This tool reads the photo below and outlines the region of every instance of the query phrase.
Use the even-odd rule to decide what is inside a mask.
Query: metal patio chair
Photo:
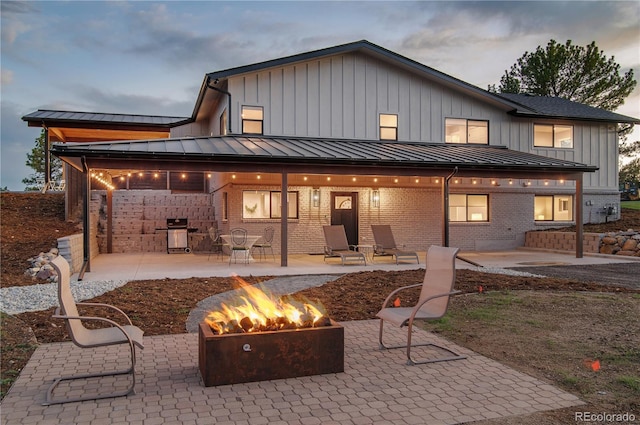
[[[254,248],[260,251],[260,259],[262,259],[263,255],[266,260],[266,249],[270,249],[273,260],[275,261],[275,256],[273,250],[272,244],[274,236],[275,231],[273,227],[269,226],[264,229],[264,234],[262,238],[258,242],[254,244],[252,248]]]
[[[230,232],[231,243],[229,247],[230,251],[229,263],[230,265],[233,258],[237,264],[237,257],[240,253],[243,255],[245,264],[249,264],[250,254],[250,247],[247,246],[247,230],[243,228],[233,228]]]
[[[447,348],[431,343],[412,344],[412,333],[414,320],[437,320],[446,314],[451,296],[460,292],[453,289],[455,281],[455,261],[458,248],[431,246],[427,254],[427,267],[424,279],[422,283],[405,286],[399,288],[390,293],[383,303],[382,308],[376,315],[380,320],[379,343],[380,349],[406,348],[407,364],[412,365],[463,359],[467,356],[460,355]],[[401,328],[407,325],[407,345],[387,346],[383,343],[383,330],[385,321]],[[394,307],[393,303],[399,292],[407,289],[421,287],[420,297],[416,305],[409,307]],[[431,346],[447,353],[446,357],[440,357],[417,361],[411,358],[411,347]]]
[[[328,225],[323,227],[325,239],[324,256],[324,261],[328,258],[337,257],[341,258],[342,264],[343,265],[348,262],[357,262],[366,265],[366,258],[364,254],[355,250],[357,246],[353,245],[349,245],[346,235],[344,225]]]
[[[117,397],[135,393],[136,377],[135,373],[136,357],[136,346],[143,350],[143,332],[140,328],[133,326],[128,316],[121,310],[111,305],[95,303],[76,303],[71,292],[70,281],[70,269],[68,263],[63,256],[58,256],[50,263],[58,275],[58,292],[59,306],[55,311],[53,318],[62,319],[66,322],[68,333],[74,344],[82,348],[89,348],[123,344],[128,346],[130,353],[130,367],[124,370],[83,374],[62,377],[55,379],[47,391],[45,405]],[[55,389],[62,382],[119,375],[131,375],[131,383],[125,390],[113,391],[105,393],[87,394],[78,397],[62,398],[54,398],[53,394]],[[110,319],[101,317],[80,315],[77,306],[107,308],[122,315],[126,324],[121,325]],[[84,326],[84,322],[100,322],[109,326],[96,329],[89,329]]]
[[[419,258],[417,253],[413,251],[401,249],[397,247],[390,225],[371,225],[372,232],[374,237],[375,243],[373,250],[373,259],[377,256],[391,256],[395,258],[396,264],[403,260],[415,261],[419,265]]]
[[[209,252],[208,261],[213,253],[217,253],[218,258],[222,258],[224,254],[224,248],[225,244],[221,236],[221,231],[211,226],[208,230],[209,235],[212,240],[211,251]]]

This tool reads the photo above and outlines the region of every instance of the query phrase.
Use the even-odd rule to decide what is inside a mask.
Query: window
[[[446,143],[475,144],[488,144],[488,132],[489,122],[481,120],[474,120],[447,118],[445,121],[445,139]]]
[[[281,217],[281,191],[253,191],[243,191],[243,210],[242,215],[243,219],[268,219]],[[288,218],[294,219],[298,218],[298,192],[287,192],[287,198]]]
[[[550,125],[534,124],[534,147],[565,148],[573,148],[573,127],[564,125]]]
[[[380,140],[397,140],[398,120],[398,116],[395,114],[380,114],[379,118],[380,128]]]
[[[258,106],[242,106],[242,111],[241,115],[242,119],[242,134],[263,134],[263,121],[264,117],[263,108]]]
[[[488,195],[451,194],[449,197],[449,221],[456,222],[486,222],[489,220],[488,215]]]
[[[569,221],[573,220],[573,196],[559,195],[550,196],[536,196],[534,206],[534,217],[536,221]]]

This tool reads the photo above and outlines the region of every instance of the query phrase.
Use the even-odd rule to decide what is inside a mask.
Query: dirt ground
[[[458,270],[455,287],[465,294],[454,299],[448,316],[429,328],[464,346],[580,396],[587,404],[577,410],[596,412],[633,412],[640,419],[640,290],[593,281],[592,275],[545,278],[519,277]],[[62,195],[1,193],[1,250],[2,286],[30,285],[36,283],[23,275],[28,265],[26,259],[54,247],[56,238],[79,231],[77,224],[64,221],[64,205]],[[232,278],[202,278],[135,281],[92,300],[116,305],[124,310],[147,335],[183,333],[188,312],[202,299],[234,287]],[[339,321],[371,319],[379,309],[385,295],[397,287],[422,281],[424,270],[396,272],[371,272],[351,273],[321,287],[302,291],[306,297],[322,302],[332,319]],[[69,340],[61,322],[51,319],[52,310],[26,313],[13,316],[2,314],[2,395],[6,391],[39,343]],[[573,415],[575,408],[486,423],[513,424],[575,423]],[[587,224],[584,231],[614,231],[640,227],[640,211],[623,209],[623,220],[593,229]],[[603,367],[598,373],[585,367],[584,361],[589,358],[602,359]],[[402,296],[401,303],[408,306],[418,296],[414,293]],[[269,277],[246,277],[251,284]]]

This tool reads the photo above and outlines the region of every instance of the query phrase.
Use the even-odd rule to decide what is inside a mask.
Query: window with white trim
[[[534,203],[534,217],[535,221],[573,221],[573,196],[567,195],[536,195]]]
[[[452,118],[445,118],[445,143],[462,144],[488,144],[489,121],[483,120],[476,120]]]
[[[534,124],[534,147],[561,148],[573,148],[573,126],[568,125]]]
[[[253,190],[243,191],[243,203],[242,219],[269,219],[281,217],[281,198],[282,200],[281,191]],[[293,219],[298,219],[298,191],[287,192],[287,202],[288,218]]]
[[[398,134],[398,116],[395,114],[379,114],[380,136],[380,140],[398,140],[397,136]]]
[[[449,221],[454,222],[488,222],[489,218],[488,214],[489,210],[489,198],[487,194],[449,194]]]
[[[263,128],[264,114],[263,107],[259,106],[246,106],[242,106],[241,118],[242,120],[242,134],[263,134]]]

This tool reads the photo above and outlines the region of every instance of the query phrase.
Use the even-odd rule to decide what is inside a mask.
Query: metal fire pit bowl
[[[205,386],[212,386],[323,374],[344,372],[344,328],[331,320],[331,326],[263,332],[216,335],[207,324],[202,322],[199,327],[199,367]]]

